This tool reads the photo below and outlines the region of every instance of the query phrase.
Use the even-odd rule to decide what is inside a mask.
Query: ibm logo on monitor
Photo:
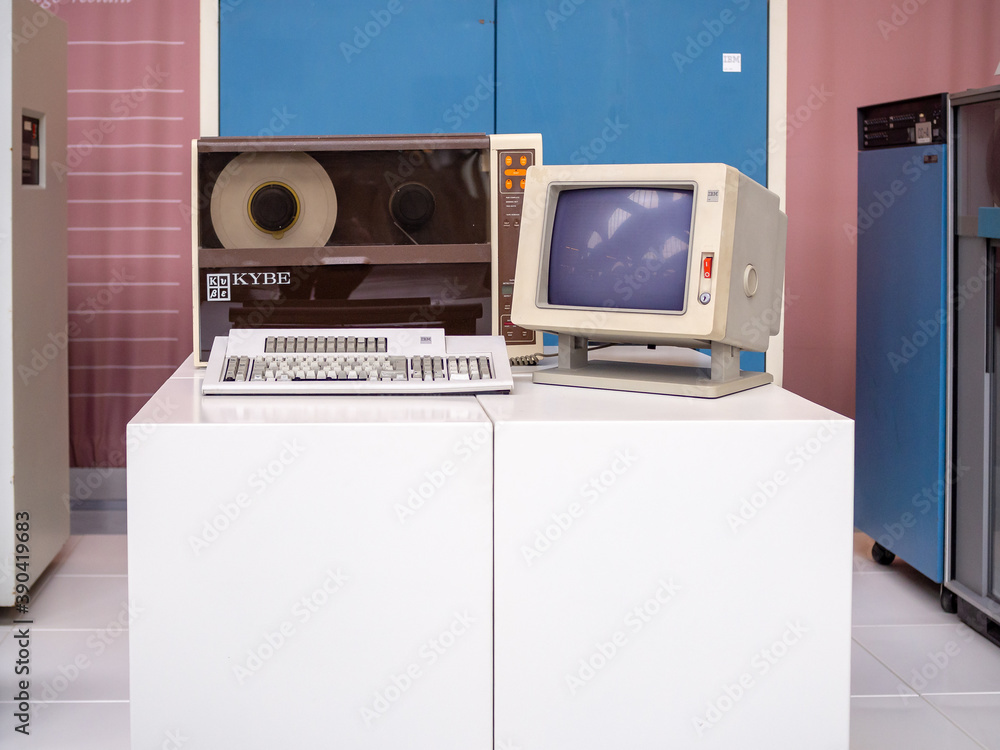
[[[230,276],[227,272],[222,274],[207,274],[207,300],[212,301],[228,301],[231,299],[230,292]]]

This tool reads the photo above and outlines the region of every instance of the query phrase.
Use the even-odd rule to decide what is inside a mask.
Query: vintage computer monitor
[[[715,398],[773,381],[772,374],[739,370],[740,350],[764,351],[778,330],[781,309],[787,220],[775,194],[725,164],[652,164],[628,165],[534,166],[527,173],[512,309],[513,321],[524,328],[558,333],[558,367],[535,372],[534,382]],[[590,342],[675,346],[711,349],[710,368],[587,359]]]

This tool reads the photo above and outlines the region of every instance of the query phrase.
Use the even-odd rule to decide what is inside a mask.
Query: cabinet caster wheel
[[[895,554],[876,542],[873,544],[872,553],[873,560],[880,565],[890,565],[895,558]]]
[[[957,595],[953,592],[943,586],[942,585],[940,596],[940,603],[943,610],[949,614],[953,614],[957,613]]]

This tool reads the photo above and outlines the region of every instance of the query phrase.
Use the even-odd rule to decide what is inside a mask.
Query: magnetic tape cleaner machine
[[[526,169],[543,157],[540,134],[488,135],[442,135],[204,138],[193,143],[193,276],[195,360],[205,364],[215,338],[235,328],[440,327],[449,335],[502,334],[513,353],[539,350],[535,333],[511,324],[510,309]]]

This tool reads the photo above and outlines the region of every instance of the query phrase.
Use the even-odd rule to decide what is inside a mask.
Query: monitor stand
[[[558,340],[558,367],[536,371],[533,376],[533,382],[560,385],[708,398],[716,398],[774,382],[771,373],[743,371],[739,369],[740,348],[712,342],[710,367],[703,367],[606,360],[588,360],[588,338],[559,333]]]

